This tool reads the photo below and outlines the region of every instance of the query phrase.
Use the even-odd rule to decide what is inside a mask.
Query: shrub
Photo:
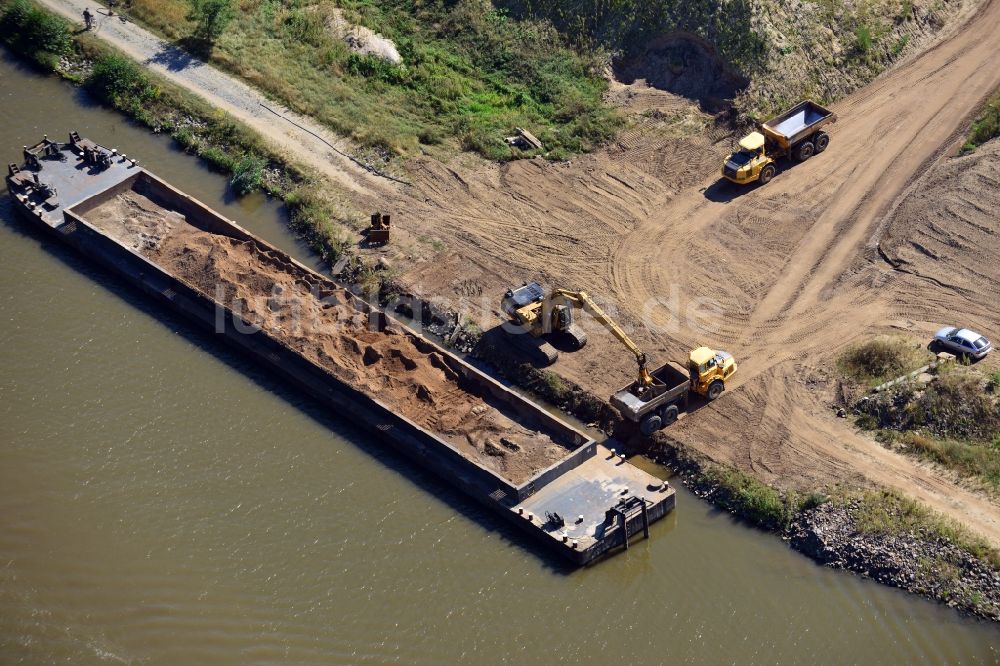
[[[880,337],[851,347],[838,358],[838,367],[847,377],[863,383],[876,384],[899,376],[917,368],[924,362],[930,360],[930,354],[917,348],[915,344],[903,338],[893,337]]]
[[[260,188],[262,184],[264,171],[267,164],[265,159],[253,153],[248,153],[233,164],[233,175],[231,181],[231,185],[236,194],[242,196]]]
[[[17,51],[26,55],[48,71],[53,71],[58,65],[60,56],[68,54],[72,49],[71,26],[66,20],[37,8],[28,0],[14,0],[7,7],[0,18],[0,34],[5,42]]]
[[[196,24],[194,35],[197,39],[213,42],[220,37],[235,16],[235,11],[230,0],[191,0],[191,10],[187,18]]]
[[[859,52],[864,54],[870,51],[873,42],[870,28],[867,26],[862,24],[857,27],[855,31],[856,42],[856,46]]]
[[[86,81],[86,85],[97,97],[119,108],[136,110],[156,97],[156,90],[138,64],[124,56],[113,53],[109,53],[100,57],[95,61],[91,72]]]

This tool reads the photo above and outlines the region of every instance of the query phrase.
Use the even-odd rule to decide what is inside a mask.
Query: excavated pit
[[[232,311],[349,384],[451,444],[466,457],[500,474],[517,486],[565,457],[568,446],[511,418],[488,401],[466,390],[451,358],[426,341],[407,333],[399,324],[385,320],[373,330],[368,314],[351,305],[355,297],[335,284],[286,261],[252,242],[200,230],[188,222],[181,213],[164,207],[138,191],[128,190],[103,202],[84,215],[88,222],[139,252],[203,294],[229,307]]]
[[[650,41],[639,54],[614,62],[613,73],[616,80],[629,86],[643,80],[647,86],[698,101],[703,108],[712,112],[725,108],[727,101],[733,99],[749,82],[733,70],[718,54],[713,45],[693,34],[678,32],[665,35]]]

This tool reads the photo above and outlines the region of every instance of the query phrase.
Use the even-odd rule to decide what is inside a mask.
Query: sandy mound
[[[334,8],[331,13],[327,26],[336,37],[343,40],[353,52],[363,55],[375,56],[397,65],[402,63],[402,58],[392,40],[388,39],[366,27],[352,24],[345,19],[342,12],[339,8]]]

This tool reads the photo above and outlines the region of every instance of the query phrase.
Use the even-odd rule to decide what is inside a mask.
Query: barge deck
[[[139,166],[135,160],[72,133],[67,144],[46,139],[23,151],[23,163],[8,165],[7,187],[17,209],[32,222],[167,305],[208,326],[270,368],[407,457],[479,500],[576,564],[585,564],[623,546],[674,507],[675,492],[668,484],[622,460],[573,427],[357,297]]]

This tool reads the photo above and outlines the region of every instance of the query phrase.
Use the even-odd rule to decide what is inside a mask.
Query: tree
[[[232,5],[232,0],[191,0],[191,10],[188,15],[188,19],[196,22],[195,37],[206,42],[214,42],[225,30],[228,25],[235,16],[235,11]]]

